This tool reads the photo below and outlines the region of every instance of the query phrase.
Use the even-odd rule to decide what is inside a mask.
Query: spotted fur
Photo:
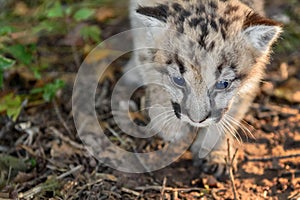
[[[259,86],[259,82],[263,78],[265,65],[269,62],[269,58],[271,47],[278,37],[281,31],[280,24],[264,17],[262,1],[258,0],[158,0],[151,1],[145,0],[131,0],[131,20],[133,28],[146,27],[147,31],[137,31],[134,37],[134,44],[137,49],[144,49],[134,53],[133,57],[128,65],[130,67],[146,64],[151,67],[140,68],[140,75],[134,75],[130,78],[138,82],[142,81],[159,83],[160,85],[148,85],[147,92],[149,106],[161,108],[148,111],[155,124],[154,129],[160,130],[162,137],[168,140],[178,139],[190,131],[198,131],[198,137],[192,147],[195,158],[206,156],[210,167],[214,164],[224,163],[224,157],[226,153],[226,137],[230,137],[230,133],[234,135],[237,127],[241,126],[240,122],[252,101]],[[230,83],[229,87],[222,90],[216,88],[217,83],[223,83],[224,81]],[[224,173],[224,168],[220,167],[212,171],[218,176]],[[184,87],[173,81],[174,77],[185,81]],[[203,152],[213,150],[209,155]],[[151,46],[151,50],[146,48]],[[158,119],[160,123],[155,123]],[[206,147],[208,143],[211,147]]]

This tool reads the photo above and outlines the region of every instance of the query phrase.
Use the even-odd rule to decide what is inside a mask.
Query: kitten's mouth
[[[210,126],[213,122],[214,124],[214,119],[212,118],[207,118],[200,122],[196,122],[192,121],[189,117],[182,115],[181,120],[188,123],[192,126],[201,128]]]
[[[179,104],[174,102],[171,102],[173,107],[174,113],[177,118],[183,121],[188,123],[193,126],[198,127],[206,127],[212,124],[212,123],[216,120],[210,117],[211,115],[210,113],[202,120],[198,122],[192,121],[194,120],[190,119],[191,118],[181,113],[181,108]]]

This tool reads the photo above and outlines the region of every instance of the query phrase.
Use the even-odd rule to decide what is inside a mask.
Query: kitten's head
[[[151,39],[159,46],[158,50],[152,52],[154,61],[160,64],[154,69],[160,72],[160,78],[170,93],[170,101],[175,112],[176,117],[198,127],[208,126],[221,120],[223,115],[228,111],[236,95],[245,95],[255,92],[259,81],[262,77],[265,65],[268,61],[271,46],[276,41],[282,29],[279,24],[257,14],[250,8],[236,0],[221,1],[213,0],[190,0],[188,1],[172,1],[171,3],[161,4],[154,7],[144,7],[140,6],[137,10],[138,15],[148,27],[159,27],[166,28],[166,30],[152,33]]]

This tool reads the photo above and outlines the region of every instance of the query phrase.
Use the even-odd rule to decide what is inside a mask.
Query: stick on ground
[[[231,160],[230,142],[230,141],[231,140],[227,139],[227,158],[225,158],[227,167],[229,171],[230,181],[232,186],[232,190],[234,195],[234,199],[237,200],[239,199],[237,193],[235,185],[235,181],[233,172],[234,164],[233,164],[238,150],[237,148],[232,158]]]

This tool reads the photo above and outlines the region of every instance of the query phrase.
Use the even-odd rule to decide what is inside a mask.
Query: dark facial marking
[[[168,59],[166,62],[167,65],[171,65],[173,63],[172,59]]]
[[[176,14],[176,13],[184,17],[187,17],[191,15],[192,13],[189,11],[183,8],[180,4],[176,3],[173,3],[172,6],[175,12],[175,13],[172,14]]]
[[[192,18],[189,23],[190,26],[193,27],[197,27],[200,23],[205,21],[205,19],[201,17],[197,18]]]
[[[191,11],[183,10],[181,14],[182,16],[186,18],[187,17],[188,17],[193,13],[189,12]]]
[[[155,18],[163,22],[166,22],[168,17],[169,8],[165,5],[158,5],[160,6],[152,7],[144,7],[140,6],[137,10],[137,13],[139,13],[143,15]]]
[[[226,33],[225,29],[222,27],[221,30],[221,32],[223,40],[225,40],[227,36]]]
[[[184,64],[179,58],[177,53],[175,56],[175,61],[179,68],[181,74],[183,74],[187,71],[186,70],[184,66]]]
[[[201,14],[206,12],[205,6],[204,5],[200,5],[200,6],[196,8],[196,12],[198,15],[202,15]]]
[[[214,50],[215,46],[215,41],[212,41],[209,46],[207,50],[210,51]]]
[[[176,3],[173,3],[172,8],[173,6],[173,8],[176,12],[180,12],[184,9],[183,8],[180,4]]]
[[[178,119],[181,119],[181,108],[179,104],[174,102],[170,102],[172,103],[172,108],[173,106],[174,112],[175,114]]]
[[[176,27],[177,32],[181,33],[185,32],[184,31],[183,23],[178,23]],[[177,20],[178,21],[181,19]]]
[[[201,25],[201,29],[202,33],[198,41],[200,45],[201,46],[205,49],[207,48],[206,43],[205,41],[207,36],[209,32],[208,31],[207,23]]]
[[[210,24],[213,29],[217,32],[218,32],[218,27],[215,21],[213,20],[211,20]]]
[[[216,73],[215,71],[216,80],[218,80],[221,75],[224,64],[223,62],[222,64],[220,64],[217,68]]]
[[[216,3],[212,2],[210,2],[209,6],[210,4],[211,8],[216,9],[218,8],[218,5]]]
[[[222,28],[227,29],[228,29],[229,24],[230,25],[229,21],[225,20],[224,18],[220,18],[219,20],[219,24],[220,24]]]
[[[266,18],[261,16],[258,14],[253,12],[249,12],[247,15],[243,25],[244,30],[245,29],[252,26],[259,25],[276,26],[282,26],[281,24],[277,22]]]

